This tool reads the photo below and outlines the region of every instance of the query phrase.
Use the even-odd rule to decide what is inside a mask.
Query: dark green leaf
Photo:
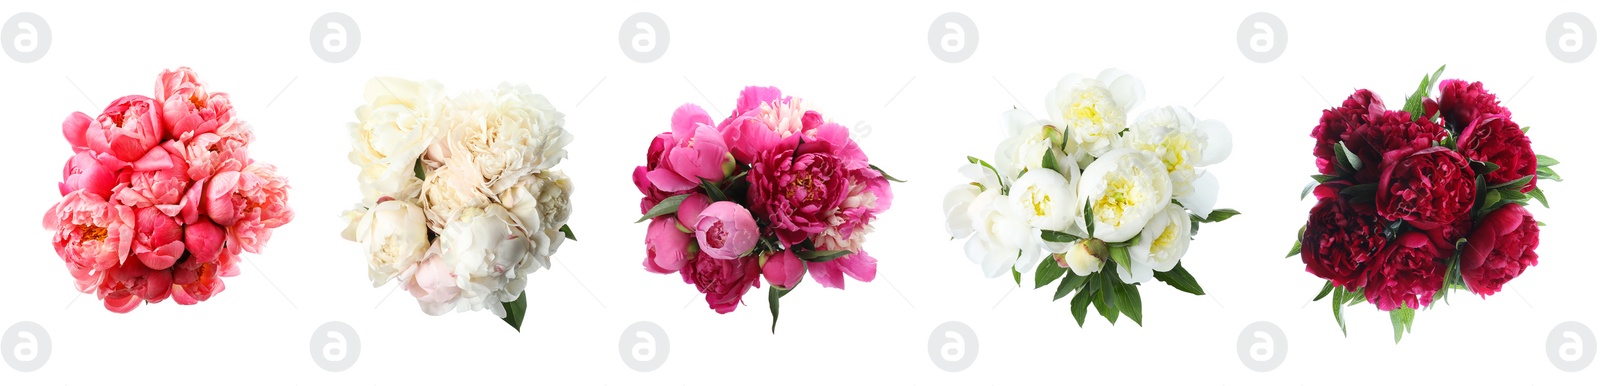
[[[1353,291],[1347,291],[1346,296],[1346,300],[1345,304],[1347,307],[1356,305],[1361,303],[1365,301],[1364,291],[1362,288],[1358,288]]]
[[[1308,182],[1304,187],[1300,196],[1300,199],[1303,200],[1318,186],[1321,184],[1317,182]]]
[[[1131,267],[1131,257],[1126,246],[1119,246],[1110,246],[1110,254],[1111,260],[1115,262],[1118,267]]]
[[[703,178],[701,178],[701,188],[705,191],[707,196],[714,202],[721,201],[727,201],[728,199],[724,192],[722,190],[717,184]]]
[[[1021,272],[1019,271],[1013,266],[1012,271],[1014,278],[1015,281],[1018,286],[1021,286]]]
[[[1339,152],[1339,156],[1338,159],[1341,164],[1349,168],[1352,172],[1360,170],[1363,166],[1362,162],[1359,157],[1349,150],[1342,141],[1337,143],[1337,148]]]
[[[519,294],[517,299],[511,302],[502,303],[507,316],[501,319],[520,332],[520,327],[524,320],[527,305],[526,292]]]
[[[1083,287],[1090,277],[1086,276],[1081,276],[1068,272],[1065,279],[1062,279],[1061,283],[1058,287],[1054,295],[1054,300],[1058,300],[1069,294],[1073,291],[1078,290]],[[1080,290],[1080,295],[1087,292],[1087,290]]]
[[[1328,281],[1325,285],[1312,301],[1319,301],[1329,295],[1333,291],[1334,287],[1333,282]]]
[[[1289,253],[1285,258],[1292,257],[1301,254],[1302,246],[1302,242],[1306,228],[1307,227],[1303,225],[1298,231],[1296,240],[1293,247]]]
[[[1041,237],[1044,241],[1060,243],[1071,243],[1076,242],[1081,239],[1080,237],[1063,232],[1048,230],[1041,230]]]
[[[1057,167],[1057,161],[1054,155],[1054,151],[1045,151],[1041,163],[1042,168],[1046,169],[1055,170]]]
[[[1542,155],[1536,155],[1537,162],[1537,166],[1548,167],[1558,165],[1561,163],[1554,158]]]
[[[1486,175],[1501,168],[1498,165],[1491,162],[1479,161],[1470,161],[1469,164],[1477,175]]]
[[[1344,298],[1346,293],[1343,287],[1334,287],[1332,303],[1333,314],[1340,329],[1342,334],[1348,338],[1348,334],[1345,321],[1343,314]]]
[[[780,289],[776,286],[769,286],[769,294],[768,298],[769,302],[769,306],[772,316],[772,321],[771,332],[775,334],[776,324],[779,318],[780,298],[788,293],[789,290]]]
[[[1352,185],[1341,190],[1341,195],[1352,196],[1357,196],[1370,197],[1376,193],[1378,189],[1378,184],[1374,183],[1370,183],[1368,184]]]
[[[879,167],[878,166],[869,164],[870,168],[878,172],[886,179],[893,182],[901,183],[905,183],[905,180],[898,179],[892,176]]]
[[[971,163],[980,165],[988,169],[997,176],[997,184],[1001,189],[1002,193],[1007,193],[1008,189],[1004,184],[1003,178],[997,170],[990,164],[980,159],[968,155],[967,160]]]
[[[1520,188],[1533,180],[1534,176],[1530,175],[1515,180],[1489,186],[1489,189],[1496,189],[1509,187],[1513,187],[1520,191]]]
[[[1547,166],[1540,166],[1536,168],[1538,178],[1544,180],[1550,180],[1559,182],[1562,181],[1562,177],[1551,168]]]
[[[559,230],[563,233],[566,239],[574,241],[578,241],[577,240],[574,233],[568,224],[563,224]]]
[[[1319,174],[1317,175],[1311,175],[1312,179],[1318,183],[1324,183],[1330,181],[1335,180],[1339,178],[1339,176],[1333,175],[1327,175]]]
[[[1059,265],[1054,258],[1050,256],[1046,256],[1035,270],[1035,278],[1036,289],[1041,288],[1052,283],[1063,276],[1069,270]]]
[[[1088,234],[1090,238],[1094,238],[1095,228],[1095,224],[1097,221],[1092,208],[1092,203],[1086,202],[1084,208],[1084,218]]]
[[[1080,290],[1077,294],[1071,301],[1071,309],[1073,316],[1081,328],[1085,321],[1087,313],[1087,308],[1091,301],[1092,294],[1088,290]]]
[[[809,262],[818,263],[829,261],[855,253],[853,251],[845,250],[834,251],[828,250],[809,250],[807,251],[796,252],[796,256],[805,261]]]
[[[1184,268],[1180,262],[1167,272],[1154,272],[1154,278],[1180,291],[1196,295],[1204,295],[1205,293],[1194,277]]]
[[[1425,75],[1418,87],[1416,91],[1408,96],[1406,101],[1402,110],[1409,113],[1413,120],[1418,120],[1423,119],[1423,113],[1424,99],[1428,96],[1429,85],[1433,83],[1430,76]]]
[[[1537,187],[1528,193],[1529,196],[1537,200],[1540,204],[1546,208],[1549,208],[1549,206],[1545,195],[1541,188]]]
[[[1138,286],[1130,284],[1120,284],[1113,287],[1117,300],[1117,304],[1119,311],[1137,324],[1142,326],[1142,303],[1139,292]]]
[[[1119,313],[1118,306],[1115,295],[1115,285],[1120,284],[1120,280],[1115,272],[1109,269],[1106,269],[1096,274],[1101,282],[1099,294],[1094,297],[1093,301],[1100,314],[1104,317],[1113,325],[1116,323]],[[1108,265],[1106,268],[1113,268]]]
[[[690,195],[682,194],[669,197],[661,201],[644,214],[636,223],[652,219],[659,216],[676,213],[684,200]]]
[[[1214,209],[1206,218],[1198,220],[1203,223],[1212,223],[1224,221],[1240,214],[1240,212],[1236,210],[1224,208]]]
[[[414,163],[414,173],[416,178],[420,180],[426,180],[425,173],[425,168],[420,158]]]

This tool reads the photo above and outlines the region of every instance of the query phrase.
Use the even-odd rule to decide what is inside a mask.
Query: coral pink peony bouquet
[[[249,124],[237,118],[227,94],[211,90],[188,67],[162,73],[157,80],[154,97],[131,95],[117,99],[95,118],[80,112],[67,117],[61,128],[74,154],[66,163],[59,189],[64,197],[45,214],[43,226],[54,233],[52,243],[82,292],[95,294],[109,311],[127,313],[143,303],[158,303],[170,298],[179,304],[190,305],[210,299],[224,289],[223,277],[237,276],[242,252],[260,253],[275,229],[291,221],[294,215],[287,202],[288,183],[271,165],[254,161],[247,152],[254,135]]]
[[[646,165],[635,168],[632,180],[645,197],[641,200],[642,222],[647,221],[645,270],[661,274],[677,273],[704,295],[709,307],[721,314],[735,311],[750,288],[759,288],[763,279],[769,284],[768,299],[775,332],[780,299],[797,287],[807,274],[822,287],[844,289],[846,276],[866,283],[876,278],[877,262],[864,248],[866,235],[872,231],[872,221],[891,206],[893,196],[888,182],[896,181],[872,164],[844,126],[827,120],[808,104],[770,87],[748,87],[741,93],[735,112],[718,123],[703,109],[690,103],[679,107],[672,115],[671,130],[655,136],[646,152]]]
[[[1344,309],[1365,301],[1389,313],[1397,343],[1410,330],[1417,312],[1445,299],[1452,290],[1464,290],[1485,297],[1499,292],[1506,283],[1537,263],[1540,225],[1525,207],[1531,199],[1547,204],[1539,180],[1561,180],[1551,168],[1558,161],[1534,153],[1525,127],[1513,122],[1511,112],[1479,83],[1452,79],[1440,81],[1444,67],[1424,79],[1400,110],[1389,110],[1376,94],[1362,88],[1338,106],[1324,111],[1312,134],[1318,172],[1302,193],[1318,199],[1289,256],[1300,256],[1308,272],[1327,281],[1315,300],[1330,298],[1339,329],[1345,331]]]
[[[365,104],[356,110],[358,121],[349,125],[353,141],[349,160],[359,168],[357,178],[364,200],[344,216],[349,224],[342,237],[361,244],[374,288],[395,281],[416,299],[423,312],[430,315],[488,310],[519,331],[527,309],[528,275],[551,266],[551,258],[564,241],[574,237],[567,223],[571,213],[572,181],[556,167],[568,155],[564,147],[574,139],[564,128],[564,117],[545,97],[532,93],[528,86],[504,84],[492,89],[467,91],[451,99],[438,82],[375,77],[365,86]]]

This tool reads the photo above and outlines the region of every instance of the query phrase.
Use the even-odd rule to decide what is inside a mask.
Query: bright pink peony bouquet
[[[708,305],[720,314],[734,311],[750,288],[759,288],[763,277],[770,284],[768,298],[775,328],[780,298],[793,290],[807,273],[823,287],[844,289],[846,276],[868,283],[876,277],[876,260],[863,249],[866,234],[872,231],[871,221],[891,206],[893,196],[888,182],[897,181],[872,164],[844,126],[828,121],[797,98],[784,96],[776,87],[749,87],[742,92],[733,115],[717,123],[700,107],[689,103],[674,111],[671,131],[656,135],[647,152],[646,165],[635,168],[632,179],[643,195],[640,222],[650,221],[645,239],[647,256],[642,265],[650,272],[668,274],[675,272],[705,295]]]
[[[1300,256],[1309,272],[1328,282],[1314,300],[1331,296],[1335,318],[1342,331],[1346,328],[1342,309],[1365,301],[1390,314],[1397,343],[1411,328],[1416,311],[1446,299],[1451,290],[1463,290],[1485,297],[1499,292],[1504,284],[1538,263],[1539,224],[1525,207],[1532,199],[1547,204],[1539,180],[1561,180],[1552,168],[1558,161],[1534,153],[1526,131],[1481,83],[1453,79],[1440,81],[1443,68],[1426,78],[1400,111],[1388,110],[1377,95],[1365,89],[1356,91],[1342,105],[1326,110],[1312,134],[1319,173],[1301,195],[1314,194],[1318,201],[1289,256]],[[1429,96],[1436,85],[1439,94]]]
[[[96,294],[111,312],[127,313],[145,302],[158,303],[169,298],[188,306],[208,299],[225,289],[221,278],[237,275],[241,251],[259,253],[274,229],[290,222],[294,215],[287,203],[287,181],[270,165],[254,162],[246,150],[254,135],[247,123],[236,118],[227,94],[209,90],[189,68],[163,72],[156,83],[155,98],[133,95],[116,99],[96,118],[77,111],[66,119],[61,129],[75,154],[66,163],[59,188],[63,198],[44,215],[43,226],[54,233],[52,243],[82,292]]]

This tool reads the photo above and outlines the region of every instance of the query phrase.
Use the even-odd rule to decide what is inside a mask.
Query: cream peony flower
[[[501,193],[499,197],[499,202],[518,218],[520,224],[533,243],[533,255],[543,261],[543,265],[548,265],[548,257],[556,252],[566,236],[559,229],[567,223],[571,213],[571,197],[573,193],[573,183],[563,172],[552,170],[523,177],[522,181]]]
[[[447,163],[440,167],[429,172],[427,179],[422,186],[421,202],[426,211],[429,228],[440,234],[449,223],[458,219],[466,209],[481,207],[491,202],[489,191],[477,169],[464,161]]]
[[[455,98],[448,119],[448,128],[438,143],[428,149],[426,160],[436,165],[458,158],[475,168],[491,192],[498,194],[518,183],[522,177],[552,168],[568,154],[564,147],[574,139],[564,128],[564,115],[556,110],[545,97],[532,93],[528,86],[502,84],[495,89],[469,92]]]
[[[1073,242],[1065,254],[1061,255],[1060,259],[1057,263],[1064,263],[1071,269],[1073,273],[1079,276],[1087,276],[1101,270],[1104,264],[1102,260],[1091,252],[1088,247],[1089,239]]]
[[[441,263],[450,268],[460,293],[454,300],[454,308],[458,311],[475,311],[488,309],[504,318],[505,312],[502,303],[514,301],[526,287],[528,274],[548,266],[533,256],[528,238],[515,223],[519,220],[502,206],[492,204],[481,208],[466,208],[457,220],[450,222],[439,235]]]
[[[1165,210],[1155,216],[1144,228],[1138,244],[1129,247],[1130,260],[1136,264],[1142,265],[1158,272],[1167,272],[1177,265],[1187,251],[1191,238],[1192,225],[1189,212],[1179,205],[1169,204]]]
[[[1144,97],[1143,83],[1135,77],[1114,69],[1107,69],[1096,78],[1087,78],[1077,74],[1070,75],[1061,80],[1055,90],[1047,96],[1048,120],[1058,126],[1065,129],[1069,140],[1073,142],[1077,149],[1097,158],[1116,148],[1120,139],[1119,133],[1127,127],[1128,112]]]
[[[1108,153],[1095,161],[1084,170],[1078,185],[1077,208],[1092,207],[1094,218],[1084,218],[1083,223],[1086,229],[1092,222],[1095,229],[1093,237],[1109,242],[1123,242],[1140,233],[1151,218],[1169,205],[1171,198],[1171,181],[1163,165],[1149,154],[1133,149],[1119,149]]]
[[[1226,159],[1231,151],[1231,136],[1225,125],[1217,121],[1198,121],[1183,107],[1168,106],[1145,111],[1138,119],[1125,138],[1131,148],[1142,150],[1153,154],[1165,165],[1172,180],[1174,197],[1186,197],[1197,193],[1194,184],[1200,173],[1199,168],[1218,163]]]
[[[400,200],[390,200],[381,203],[366,211],[360,218],[354,229],[354,240],[365,247],[368,259],[369,277],[376,288],[395,278],[422,258],[429,247],[428,230],[422,208],[408,202]]]
[[[367,83],[365,91],[366,104],[356,110],[358,121],[350,125],[350,132],[353,138],[353,148],[347,158],[361,169],[358,178],[363,195],[363,202],[368,206],[375,205],[383,196],[406,200],[414,199],[420,182],[416,177],[414,169],[418,158],[439,136],[439,124],[446,102],[441,85],[435,82],[418,82],[396,78],[376,78]]]

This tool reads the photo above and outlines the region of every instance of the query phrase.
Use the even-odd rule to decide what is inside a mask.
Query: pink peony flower
[[[648,176],[655,186],[664,191],[677,192],[687,190],[698,186],[702,180],[717,182],[726,177],[733,165],[729,150],[722,137],[710,126],[711,118],[704,110],[691,104],[686,104],[673,113],[672,140],[667,146],[658,162],[660,166],[649,171]]]
[[[147,157],[146,166],[155,169],[142,171],[138,170],[130,170],[126,181],[115,189],[112,198],[116,203],[137,208],[156,207],[167,216],[174,217],[179,215],[183,204],[183,196],[188,192],[190,180],[186,174],[187,164],[182,156],[180,145],[176,142],[169,142],[151,152],[152,157]]]
[[[743,90],[733,115],[718,124],[717,129],[729,146],[734,158],[742,163],[750,163],[762,152],[778,146],[782,141],[798,134],[808,139],[814,138],[816,129],[825,123],[819,112],[805,109],[799,99],[784,96],[777,88],[751,86]]]
[[[164,133],[161,128],[160,109],[155,100],[148,97],[133,95],[116,99],[98,118],[98,124],[87,126],[83,134],[66,133],[70,143],[75,136],[84,140],[88,149],[126,163],[135,163],[160,144]],[[68,121],[77,121],[75,117]]]
[[[773,253],[765,257],[761,267],[764,276],[769,284],[780,289],[792,289],[799,283],[806,271],[805,262],[801,260],[790,250],[785,250]]]
[[[720,314],[731,312],[737,308],[743,295],[751,288],[760,288],[761,270],[757,261],[752,258],[730,259],[720,259],[712,258],[702,252],[683,267],[679,272],[686,283],[694,284],[700,292],[706,295],[706,300],[710,307]]]
[[[110,168],[105,166],[90,153],[82,150],[69,159],[63,170],[63,181],[58,184],[61,194],[65,195],[74,191],[83,190],[101,197],[111,197],[112,188],[117,185],[115,177]]]
[[[135,217],[131,208],[109,204],[97,195],[83,191],[75,191],[68,194],[46,213],[43,222],[45,228],[55,233],[52,241],[57,253],[67,265],[80,291],[88,291],[96,286],[104,272],[123,262],[128,256],[135,237]]]
[[[692,192],[680,204],[676,216],[678,223],[688,227],[692,227],[698,224],[701,213],[713,203],[706,195],[698,192]]]
[[[1539,227],[1529,212],[1522,205],[1510,204],[1497,209],[1484,217],[1470,236],[1461,254],[1461,270],[1463,279],[1471,291],[1485,297],[1498,292],[1506,282],[1519,276],[1528,268],[1538,264],[1538,256],[1535,250],[1539,243]]]
[[[108,310],[119,313],[130,312],[144,302],[158,303],[172,295],[173,283],[172,271],[163,269],[154,270],[144,265],[137,259],[130,259],[122,264],[107,271],[104,278],[96,289],[96,293]]]
[[[648,170],[646,166],[637,166],[632,175],[632,179],[636,187],[643,195],[640,201],[640,214],[646,213],[661,201],[673,195],[656,188],[648,179]]]
[[[871,257],[866,251],[860,251],[825,262],[808,264],[807,270],[812,278],[825,288],[834,288],[843,289],[845,285],[844,277],[848,276],[862,282],[870,282],[875,279],[877,262],[875,258]]]
[[[215,131],[189,136],[178,150],[188,162],[187,173],[191,180],[198,181],[225,171],[240,171],[250,162],[247,146],[253,139],[253,133],[250,126],[243,122],[236,122],[223,126]]]
[[[694,229],[702,253],[716,259],[736,259],[742,257],[754,248],[760,231],[749,210],[739,204],[729,201],[710,203],[698,216]]]
[[[844,288],[843,276],[847,275],[860,281],[869,282],[875,278],[876,260],[866,253],[863,246],[866,234],[872,231],[870,222],[891,206],[893,197],[887,180],[877,171],[867,168],[851,172],[852,182],[851,193],[827,221],[829,226],[811,239],[817,248],[823,250],[847,250],[857,252],[828,262],[814,263],[810,270],[814,279],[827,288]]]
[[[201,263],[208,263],[216,261],[223,252],[223,244],[226,238],[226,231],[208,219],[203,218],[188,224],[184,229],[184,241],[192,258]]]
[[[414,296],[425,313],[436,316],[444,314],[454,309],[454,303],[462,289],[456,285],[456,277],[451,266],[446,263],[441,253],[441,243],[436,242],[430,246],[423,259],[401,274],[401,286]]]
[[[765,220],[784,245],[793,245],[821,232],[830,226],[829,220],[850,192],[849,166],[856,161],[838,156],[847,148],[828,141],[826,137],[819,136],[819,140],[801,143],[798,138],[791,138],[777,148],[760,154],[750,169],[748,194],[752,211]],[[867,167],[863,159],[860,167]]]
[[[143,266],[157,270],[164,270],[171,267],[178,259],[184,255],[185,248],[183,227],[172,217],[153,207],[135,208],[136,224],[135,238],[132,247],[132,253],[141,261]]]
[[[162,122],[171,138],[180,138],[213,132],[233,119],[231,103],[226,93],[210,92],[205,85],[197,79],[197,75],[189,67],[180,67],[179,69],[166,71],[162,73],[156,85],[156,99],[162,108]]]
[[[219,173],[208,182],[203,200],[205,214],[219,225],[230,228],[227,246],[240,249],[257,254],[270,237],[271,230],[291,221],[294,216],[287,203],[288,182],[276,173],[272,166],[259,163],[254,163],[245,167],[244,171]]]
[[[223,249],[216,260],[209,262],[202,262],[198,259],[185,259],[172,269],[173,285],[172,297],[179,305],[192,305],[209,299],[224,290],[225,286],[221,278],[236,276],[239,272],[238,264],[239,256]]]
[[[644,262],[645,268],[651,272],[663,274],[675,272],[682,268],[697,253],[698,248],[690,233],[686,233],[679,229],[679,224],[674,218],[662,216],[653,219],[648,228],[646,236],[647,257]]]

